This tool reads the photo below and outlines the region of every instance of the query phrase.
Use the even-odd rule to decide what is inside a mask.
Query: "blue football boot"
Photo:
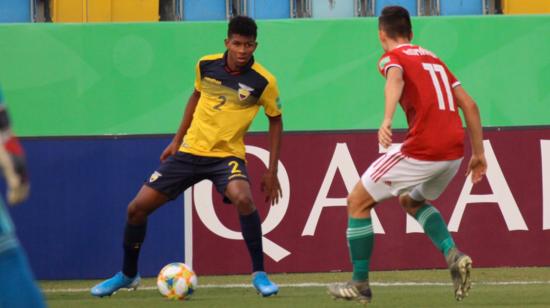
[[[91,290],[91,295],[99,297],[108,296],[123,288],[132,290],[136,290],[139,285],[141,280],[139,275],[133,278],[126,277],[122,272],[118,272],[112,277],[94,286]]]
[[[252,279],[252,283],[254,287],[257,291],[259,293],[264,297],[267,297],[278,293],[279,289],[279,287],[274,283],[269,280],[266,273],[262,271],[258,271],[253,274]]]

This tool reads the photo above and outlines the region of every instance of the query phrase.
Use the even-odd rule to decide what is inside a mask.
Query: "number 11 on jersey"
[[[445,88],[446,94],[448,101],[449,111],[455,111],[454,102],[452,93],[447,74],[443,66],[438,64],[426,63],[422,63],[424,70],[428,71],[435,89],[438,101],[438,105],[440,110],[446,110],[446,106],[442,91],[438,77],[436,73],[439,73],[442,82]]]

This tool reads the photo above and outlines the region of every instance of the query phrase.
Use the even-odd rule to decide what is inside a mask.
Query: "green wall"
[[[222,52],[226,29],[226,22],[182,22],[176,23],[124,24],[30,24],[0,25],[0,81],[19,136],[38,136],[172,133],[177,129],[187,98],[193,89],[194,65],[202,54]],[[376,70],[376,63],[382,51],[377,40],[377,22],[375,18],[343,20],[287,20],[259,22],[259,46],[255,58],[278,77],[284,111],[285,129],[292,131],[367,129],[377,129],[383,113],[383,79]],[[479,104],[485,126],[507,126],[550,125],[550,56],[550,16],[533,16],[427,17],[414,19],[415,43],[433,51],[443,59]],[[266,130],[266,118],[260,114],[252,127],[253,132]],[[404,117],[400,111],[395,127],[406,127]]]

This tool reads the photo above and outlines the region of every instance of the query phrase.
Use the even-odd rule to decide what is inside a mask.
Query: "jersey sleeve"
[[[383,77],[386,77],[388,69],[392,67],[397,67],[401,69],[403,72],[403,67],[399,61],[398,57],[391,53],[385,53],[380,59],[378,63],[378,68]]]
[[[197,62],[195,70],[195,75],[194,88],[198,91],[200,92],[201,90],[201,75],[200,64],[202,59]]]
[[[281,106],[279,96],[279,92],[276,79],[274,78],[268,81],[269,82],[265,89],[260,98],[260,103],[264,108],[266,115],[270,117],[274,117],[278,116],[282,114]]]
[[[454,74],[450,71],[448,67],[444,64],[444,67],[449,80],[449,85],[450,83],[451,88],[454,88],[460,85],[461,85],[460,81],[456,78]]]

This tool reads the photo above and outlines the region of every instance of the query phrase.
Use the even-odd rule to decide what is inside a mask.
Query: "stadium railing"
[[[383,8],[388,5],[400,5],[406,7],[413,16],[477,15],[484,14],[550,14],[550,0],[381,0],[221,0],[0,0],[0,23],[44,21],[64,22],[156,21],[163,20],[203,21],[228,19],[236,15],[246,15],[258,19],[313,18],[342,18],[372,16],[379,16]]]

